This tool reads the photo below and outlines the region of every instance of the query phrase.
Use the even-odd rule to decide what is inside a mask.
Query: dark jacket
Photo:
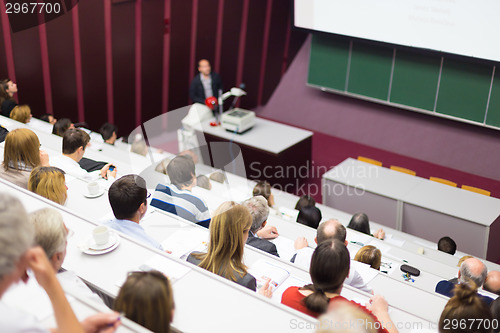
[[[199,74],[194,77],[191,83],[189,93],[190,98],[194,103],[198,103],[205,104],[205,99],[212,96],[205,96],[205,92],[201,81],[200,74]],[[211,79],[212,91],[215,97],[218,97],[218,91],[219,89],[223,90],[222,82],[220,77],[216,72],[211,72]]]
[[[259,249],[268,253],[276,256],[279,257],[279,255],[275,244],[267,240],[256,237],[250,232],[249,233],[249,235],[246,244]]]

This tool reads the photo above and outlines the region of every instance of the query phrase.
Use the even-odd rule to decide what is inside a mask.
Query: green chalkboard
[[[332,40],[324,35],[313,35],[313,41],[310,56],[310,62],[308,78],[308,82],[323,87],[344,91],[345,89],[345,83],[349,53],[349,41],[336,39],[337,40]]]
[[[492,67],[486,65],[478,64],[452,59],[445,59],[443,65],[438,96],[436,112],[482,123],[484,120],[491,81],[492,71]]]
[[[459,58],[432,51],[425,51],[379,44],[369,43],[359,40],[351,40],[333,35],[321,34],[321,38],[314,35],[312,41],[308,80],[309,84],[333,89],[338,92],[356,97],[363,96],[382,103],[422,111],[455,119],[500,127],[500,72],[492,82],[493,65],[470,58]]]
[[[493,126],[500,127],[500,68],[496,68],[495,76],[492,87],[491,95],[489,103],[488,111],[487,115],[486,124]]]
[[[395,58],[395,63],[391,90],[390,101],[396,103],[423,109],[433,111],[436,98],[436,93],[439,77],[441,58],[437,56],[427,56],[419,55],[406,51],[398,51]],[[414,68],[419,68],[418,72]]]
[[[393,53],[393,49],[386,47],[377,47],[360,44],[354,44],[352,48],[351,60],[350,64],[348,80],[348,91],[353,93],[384,100],[387,100],[388,96],[391,73]]]

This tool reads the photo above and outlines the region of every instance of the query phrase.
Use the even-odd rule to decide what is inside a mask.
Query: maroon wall
[[[283,63],[288,64],[306,37],[305,33],[290,30],[291,1],[269,0],[135,0],[126,1],[106,0],[83,0],[76,7],[76,13],[69,12],[45,24],[43,29],[36,27],[14,33],[9,31],[12,41],[10,45],[6,41],[0,24],[0,78],[9,77],[6,55],[13,54],[15,77],[19,87],[18,101],[30,105],[35,116],[51,111],[58,118],[67,117],[75,121],[86,121],[91,129],[97,130],[102,123],[112,119],[118,126],[122,136],[143,122],[162,113],[162,100],[168,101],[167,109],[172,110],[189,104],[188,89],[198,58],[208,58],[220,73],[226,89],[238,84],[238,73],[247,86],[248,95],[241,100],[241,107],[252,108],[258,106],[259,82],[263,82],[261,105],[266,103],[283,74]],[[271,16],[269,34],[265,34],[265,15]],[[110,41],[110,58],[106,59],[106,40]],[[268,45],[267,55],[262,63],[263,45]],[[106,15],[106,5],[111,8],[110,15]],[[218,37],[217,30],[219,23],[222,28]],[[164,55],[164,49],[170,50],[170,54]],[[161,95],[165,86],[167,95]],[[78,66],[81,58],[81,72]],[[220,49],[216,47],[220,39]]]

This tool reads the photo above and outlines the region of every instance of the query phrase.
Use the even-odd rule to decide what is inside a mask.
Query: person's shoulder
[[[435,291],[442,294],[446,294],[450,293],[453,288],[456,285],[451,282],[446,280],[442,280],[438,282],[436,286]]]
[[[204,254],[202,252],[198,252],[194,251],[196,252],[191,252],[188,256],[186,260],[187,261],[193,264],[198,265],[201,263],[201,258],[200,260],[197,256]]]
[[[276,250],[276,245],[268,240],[252,236],[253,237],[249,236],[247,240],[247,244],[258,248],[267,251]]]
[[[256,280],[254,276],[247,272],[241,279],[239,277],[237,283],[250,289],[255,291],[257,285]]]
[[[290,286],[283,292],[282,297],[282,298],[287,297],[295,296],[299,295],[303,295],[299,293],[299,286]]]

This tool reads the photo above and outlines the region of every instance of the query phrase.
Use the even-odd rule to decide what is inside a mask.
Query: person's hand
[[[23,258],[24,263],[26,267],[32,270],[40,286],[46,290],[52,286],[55,281],[57,280],[54,269],[48,260],[46,255],[44,251],[41,247],[37,246],[27,250]]]
[[[367,308],[371,311],[377,316],[388,313],[388,304],[384,297],[380,295],[375,295],[370,298],[369,304],[367,304]]]
[[[40,149],[39,151],[40,159],[40,165],[44,167],[46,167],[50,166],[49,163],[49,156],[45,150]]]
[[[272,287],[270,284],[270,279],[267,279],[266,283],[259,289],[257,293],[264,296],[268,298],[271,298],[272,296],[273,290],[272,292]]]
[[[303,248],[308,247],[308,243],[306,238],[304,237],[300,237],[296,239],[294,243],[294,248],[297,250],[299,250]]]
[[[121,319],[119,313],[97,313],[99,314],[92,315],[88,317],[81,322],[83,328],[86,333],[110,333],[115,332],[117,328],[121,323]]]
[[[268,239],[273,239],[278,237],[279,235],[276,227],[275,226],[267,225],[256,233],[259,238]]]
[[[111,171],[109,169],[111,165],[112,167],[112,164],[111,163],[107,163],[100,171],[101,175],[104,179],[108,179],[110,175],[111,176],[115,178],[116,178],[116,173],[117,169],[115,166],[114,169],[115,170]]]
[[[379,229],[372,235],[376,238],[382,240],[385,238],[385,231],[384,233],[383,229]]]

